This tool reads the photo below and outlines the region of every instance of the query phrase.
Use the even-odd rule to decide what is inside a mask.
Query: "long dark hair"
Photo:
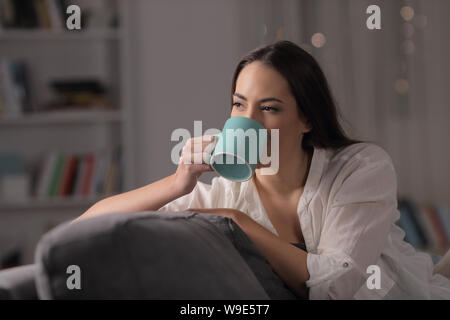
[[[303,149],[312,149],[313,147],[338,149],[359,142],[347,137],[338,120],[337,108],[334,101],[327,81],[319,65],[311,55],[297,45],[289,41],[284,40],[265,46],[257,48],[246,55],[240,60],[236,67],[232,80],[231,99],[235,91],[237,78],[244,67],[253,62],[258,61],[276,70],[287,80],[291,92],[296,99],[298,113],[301,119],[307,120],[311,127],[310,131],[304,134],[302,145]]]

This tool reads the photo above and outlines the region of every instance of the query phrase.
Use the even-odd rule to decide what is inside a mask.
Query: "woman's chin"
[[[264,164],[258,163],[255,169],[256,170],[263,168],[270,167],[271,163],[270,165],[270,161],[268,164]]]

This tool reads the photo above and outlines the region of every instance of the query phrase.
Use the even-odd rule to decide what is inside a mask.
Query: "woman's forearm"
[[[278,275],[298,296],[308,298],[308,290],[306,286],[306,282],[310,277],[307,267],[307,253],[278,237],[263,227],[246,214],[238,210],[229,208],[188,208],[188,211],[192,211],[200,213],[215,214],[227,217],[233,220],[247,235],[268,261],[271,266]]]
[[[117,212],[130,212],[152,210],[157,210],[166,204],[184,195],[184,191],[178,189],[174,181],[175,177],[171,175],[146,186],[120,194],[106,198],[96,203],[74,221],[103,214]]]

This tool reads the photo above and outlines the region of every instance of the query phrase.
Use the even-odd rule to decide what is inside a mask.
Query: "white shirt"
[[[401,217],[397,207],[397,188],[396,175],[390,156],[381,148],[371,143],[359,143],[344,148],[338,152],[330,149],[315,148],[304,191],[299,200],[297,213],[307,250],[307,266],[310,276],[306,284],[309,289],[309,299],[450,299],[450,280],[438,274],[433,275],[433,262],[428,254],[416,251],[412,246],[403,241],[405,232],[394,223]],[[165,205],[158,211],[183,211],[189,208],[233,208],[244,212],[265,228],[278,236],[263,206],[252,179],[244,182],[233,182],[221,177],[214,177],[210,185],[199,181],[192,192]],[[378,288],[373,269],[368,268],[371,264],[379,267],[380,283]]]

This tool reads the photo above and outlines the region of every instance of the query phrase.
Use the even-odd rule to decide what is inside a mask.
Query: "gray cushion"
[[[269,299],[268,295],[249,266],[226,236],[217,227],[210,219],[215,219],[230,222],[229,218],[189,212],[167,212],[148,211],[133,213],[116,213],[83,220],[72,224],[66,223],[57,227],[45,235],[39,243],[36,251],[37,279],[37,290],[40,298],[49,299]],[[69,276],[66,269],[71,265],[78,265],[81,271],[81,289],[69,290],[66,283]]]

